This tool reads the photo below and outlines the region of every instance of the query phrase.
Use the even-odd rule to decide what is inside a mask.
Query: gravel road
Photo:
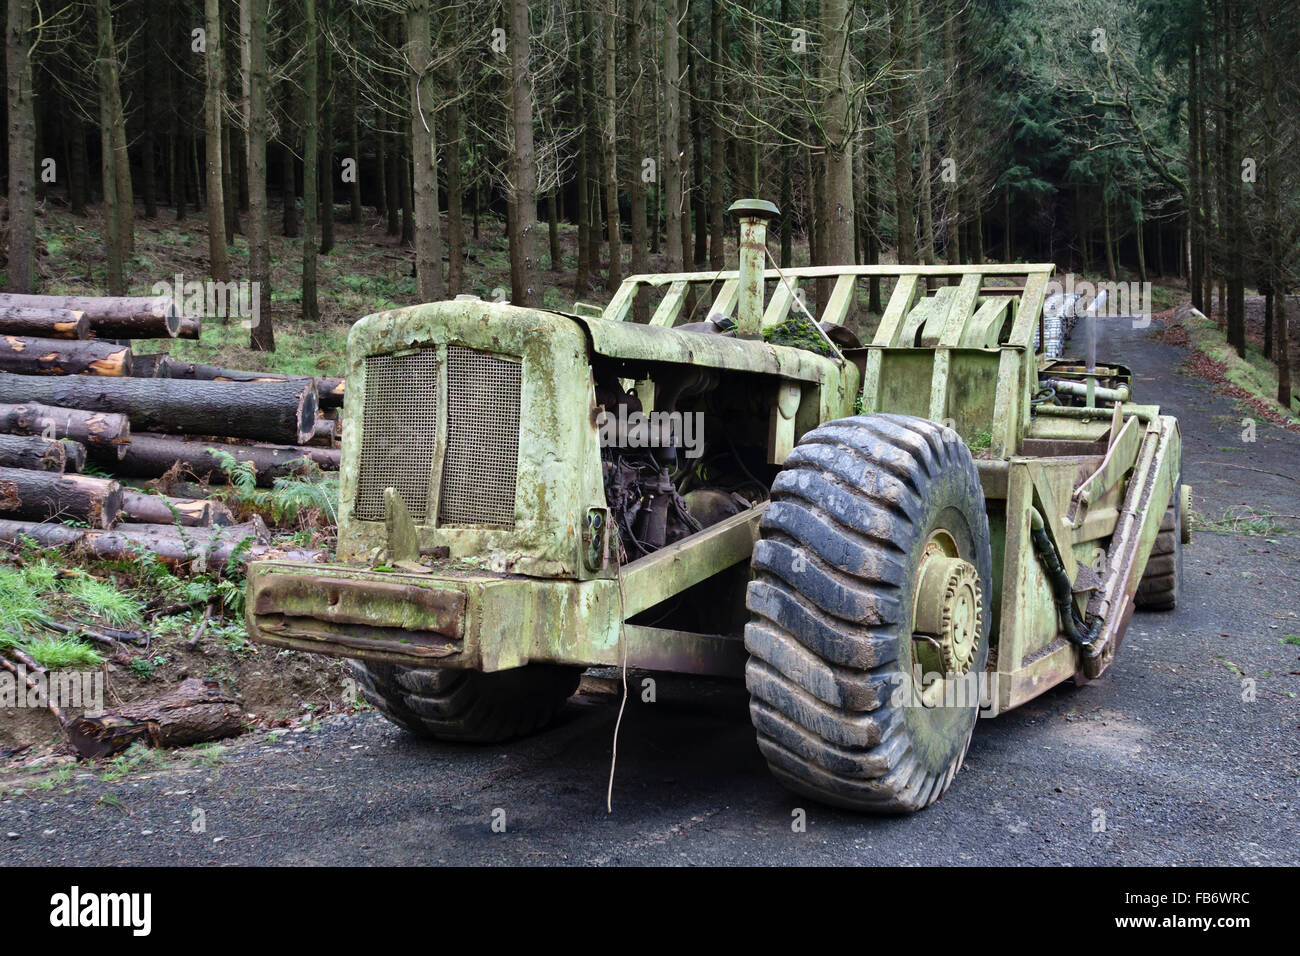
[[[557,728],[503,747],[477,749],[417,741],[371,713],[330,717],[302,732],[246,736],[206,761],[181,753],[114,782],[75,768],[66,785],[0,798],[0,863],[11,864],[879,864],[1297,864],[1300,854],[1300,649],[1283,638],[1300,634],[1300,539],[1295,532],[1266,537],[1201,532],[1186,551],[1183,606],[1171,614],[1136,614],[1113,674],[1087,687],[1062,686],[1008,715],[980,722],[964,769],[945,798],[928,810],[906,818],[864,818],[792,797],[770,778],[754,744],[743,688],[723,683],[660,677],[655,704],[631,697],[621,732],[612,814],[604,808],[617,698],[599,694],[573,698]],[[1161,344],[1120,321],[1107,324],[1099,355],[1121,356],[1135,371],[1137,398],[1160,403],[1183,421],[1185,481],[1195,486],[1197,511],[1214,518],[1241,504],[1263,513],[1300,513],[1300,436],[1260,421],[1253,443],[1243,441],[1242,411],[1199,381],[1176,372],[1186,350]],[[1255,680],[1255,700],[1242,700],[1244,678]],[[791,827],[799,808],[807,812],[804,833]]]

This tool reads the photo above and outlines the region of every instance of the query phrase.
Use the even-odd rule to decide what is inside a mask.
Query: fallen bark
[[[88,446],[112,446],[114,456],[119,457],[130,440],[130,423],[126,416],[118,413],[105,413],[49,406],[35,403],[20,405],[0,404],[0,433],[25,434],[71,440]]]
[[[242,725],[242,709],[235,699],[222,692],[217,682],[188,678],[162,697],[121,706],[112,714],[74,718],[66,726],[69,740],[81,756],[94,758],[112,756],[138,741],[153,747],[176,747],[238,735]]]
[[[314,432],[317,404],[316,393],[308,381],[241,383],[124,378],[89,378],[82,376],[23,376],[0,372],[0,402],[37,402],[65,407],[126,414],[137,428],[171,434],[216,435],[295,445],[306,443]]]
[[[82,375],[112,377],[128,376],[132,374],[132,353],[129,346],[116,345],[100,341],[74,341],[8,334],[0,336],[0,370],[27,375]]]
[[[64,309],[47,309],[11,306],[0,308],[0,334],[29,335],[61,339],[86,340],[90,334],[90,322],[83,311]]]
[[[94,528],[112,528],[121,510],[123,492],[116,481],[84,475],[55,474],[16,468],[0,467],[0,513],[6,518],[24,521],[71,520],[82,521]]]
[[[61,473],[69,471],[79,472],[84,464],[85,452],[84,447],[76,443],[47,439],[37,436],[24,436],[0,434],[0,467],[5,467],[47,472]]]

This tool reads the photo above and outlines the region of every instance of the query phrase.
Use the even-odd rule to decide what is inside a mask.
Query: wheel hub
[[[939,549],[927,549],[921,565],[915,597],[915,633],[937,649],[944,677],[962,676],[969,672],[974,663],[982,631],[982,593],[978,573],[973,565],[961,558],[945,554]]]

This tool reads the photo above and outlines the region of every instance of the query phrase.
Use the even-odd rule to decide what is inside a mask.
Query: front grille
[[[360,520],[382,520],[386,517],[383,496],[385,488],[392,487],[398,492],[413,519],[419,521],[426,518],[428,511],[428,494],[437,436],[437,405],[439,362],[432,349],[399,356],[378,355],[365,358],[366,378],[360,465],[354,513]]]
[[[441,526],[477,526],[504,529],[514,529],[519,436],[521,373],[520,363],[461,346],[449,346],[447,358],[447,441],[440,490],[438,521]]]

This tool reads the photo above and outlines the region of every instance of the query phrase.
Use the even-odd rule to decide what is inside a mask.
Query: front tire
[[[840,807],[877,812],[910,812],[926,806],[946,791],[962,764],[979,709],[978,677],[985,671],[989,650],[992,561],[983,493],[971,453],[954,431],[926,420],[898,415],[868,415],[828,423],[803,436],[777,477],[753,555],[745,643],[751,656],[745,672],[758,744],[774,775],[792,790]],[[949,675],[922,692],[917,672]]]
[[[582,669],[541,663],[492,673],[464,670],[424,668],[351,660],[349,664],[363,696],[393,723],[421,737],[468,743],[494,743],[536,732],[550,723],[566,700],[576,691]]]

